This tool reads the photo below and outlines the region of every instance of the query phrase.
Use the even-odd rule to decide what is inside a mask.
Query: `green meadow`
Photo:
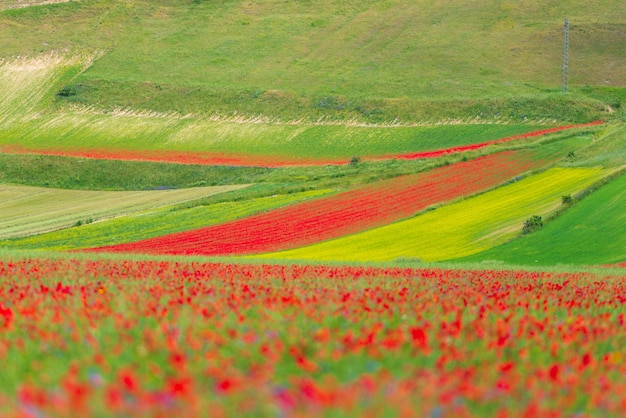
[[[614,88],[622,88],[626,69],[623,49],[626,8],[622,1],[586,2],[565,1],[549,5],[537,0],[518,3],[492,0],[457,4],[406,0],[364,1],[309,0],[300,2],[266,1],[154,1],[84,0],[0,12],[0,41],[3,57],[34,56],[51,51],[102,52],[91,67],[60,89],[59,106],[66,102],[184,114],[260,115],[287,120],[328,118],[341,120],[402,121],[466,117],[533,119],[546,117],[561,120],[595,119],[607,113],[606,100],[614,101]],[[563,18],[567,16],[571,23],[571,97],[559,93]]]

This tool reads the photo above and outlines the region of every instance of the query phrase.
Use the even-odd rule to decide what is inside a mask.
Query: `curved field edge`
[[[258,253],[295,247],[326,240],[384,225],[409,217],[430,206],[487,190],[523,173],[552,163],[557,157],[545,154],[546,150],[540,147],[534,150],[506,151],[434,169],[427,172],[380,181],[326,198],[317,199],[222,225],[130,243],[93,249],[92,251],[216,255]]]
[[[15,249],[44,249],[54,251],[76,249],[115,244],[144,239],[225,222],[244,217],[263,211],[328,194],[332,190],[315,190],[304,192],[249,199],[244,201],[224,202],[187,208],[179,208],[165,207],[119,217],[81,226],[19,239],[0,241],[0,246]]]
[[[298,259],[320,261],[389,261],[405,259],[416,259],[424,261],[442,261],[476,253],[507,241],[520,232],[524,221],[533,215],[540,215],[548,213],[560,204],[561,197],[584,188],[606,174],[602,169],[573,169],[555,168],[469,199],[438,208],[410,219],[349,236],[294,250],[262,255],[261,258],[280,259]]]
[[[614,179],[575,204],[539,230],[501,245],[460,260],[469,262],[487,260],[499,261],[514,265],[534,265],[539,266],[559,264],[584,265],[616,264],[626,266],[626,175],[622,172],[619,178]]]
[[[347,164],[354,160],[373,161],[404,159],[434,158],[454,153],[476,150],[492,145],[532,138],[573,129],[593,128],[604,123],[600,121],[584,124],[551,127],[537,130],[537,126],[481,125],[461,125],[422,127],[387,127],[313,126],[267,126],[213,123],[195,129],[197,135],[190,140],[175,139],[181,131],[170,126],[166,133],[152,127],[143,131],[134,124],[121,131],[122,124],[112,120],[110,124],[119,130],[114,133],[90,132],[83,124],[64,134],[50,135],[54,130],[47,126],[44,133],[34,139],[23,132],[33,132],[21,127],[15,128],[12,132],[4,131],[0,140],[0,151],[7,153],[54,155],[86,158],[177,163],[185,164],[270,167],[301,166],[320,166],[332,164]],[[101,123],[96,122],[98,129],[103,129]]]
[[[145,191],[86,191],[42,188],[29,186],[20,186],[0,185],[0,237],[7,238],[31,235],[70,227],[80,223],[91,222],[156,207],[189,201],[246,187],[246,185],[203,187],[184,189]]]

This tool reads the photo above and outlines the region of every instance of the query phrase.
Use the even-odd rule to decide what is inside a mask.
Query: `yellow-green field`
[[[436,261],[452,259],[476,253],[505,242],[519,234],[525,220],[534,215],[545,215],[560,205],[562,196],[573,193],[588,186],[606,173],[600,168],[556,168],[495,190],[394,224],[346,237],[299,249],[265,255],[264,258],[288,259],[301,259],[321,261],[391,261],[405,258],[426,261]]]
[[[69,227],[81,223],[94,221],[152,208],[179,203],[241,188],[247,185],[218,186],[168,190],[140,191],[86,191],[44,188],[25,186],[0,185],[0,238],[8,238],[31,235]]]

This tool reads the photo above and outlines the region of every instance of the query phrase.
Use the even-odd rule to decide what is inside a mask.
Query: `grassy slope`
[[[254,5],[238,1],[193,4],[168,1],[130,3],[111,0],[84,1],[0,11],[0,41],[5,57],[20,54],[49,57],[45,51],[66,50],[71,58],[46,70],[58,76],[44,84],[49,88],[43,95],[30,95],[30,90],[43,88],[29,61],[22,58],[20,74],[33,85],[19,89],[18,95],[39,98],[34,117],[14,117],[28,113],[16,106],[5,106],[11,117],[0,123],[0,145],[15,144],[25,147],[184,150],[221,153],[284,154],[302,158],[327,157],[347,159],[357,156],[403,153],[482,141],[535,129],[532,125],[433,127],[369,127],[271,123],[275,118],[315,120],[323,118],[372,122],[440,120],[450,116],[456,120],[491,121],[587,120],[609,116],[608,104],[621,113],[623,69],[619,45],[622,40],[621,2],[605,2],[599,7],[576,4],[547,8],[531,2],[523,8],[497,3],[461,4],[454,7],[407,1],[371,2],[367,1],[335,2],[326,0],[292,3],[270,1]],[[588,43],[575,43],[572,27],[572,84],[598,85],[597,74],[602,74],[603,91],[587,86],[578,93],[566,96],[557,93],[560,46],[560,13],[566,8]],[[174,114],[224,115],[226,119],[180,118]],[[5,74],[6,90],[22,85]],[[8,59],[2,69],[18,65]],[[594,40],[603,42],[603,49],[594,48]],[[129,107],[129,111],[112,110],[118,106]],[[475,53],[465,53],[469,45]],[[488,55],[490,68],[484,66]]]
[[[291,125],[244,123],[224,121],[209,121],[193,119],[156,118],[116,115],[92,115],[64,113],[46,116],[12,125],[0,130],[0,148],[4,145],[9,152],[14,143],[31,150],[48,149],[67,151],[85,149],[183,151],[218,154],[228,156],[236,155],[285,156],[295,160],[337,159],[347,161],[354,156],[380,156],[434,150],[488,141],[545,128],[536,124],[386,127]]]
[[[394,224],[323,243],[286,252],[269,254],[264,258],[290,259],[364,261],[390,261],[401,258],[416,258],[426,261],[445,260],[475,253],[502,243],[519,233],[524,220],[535,214],[542,215],[554,209],[560,202],[561,196],[584,188],[604,174],[600,169],[562,169],[556,168],[492,191]]]
[[[539,231],[464,259],[462,261],[498,260],[517,265],[553,265],[558,263],[579,265],[616,263],[626,260],[626,176],[622,175],[619,179],[613,181],[587,197]]]
[[[587,105],[568,106],[592,95],[605,94],[596,89],[581,91],[569,100],[558,97],[562,43],[562,17],[571,18],[571,84],[577,92],[577,86],[623,87],[626,68],[623,50],[626,7],[622,1],[612,0],[600,4],[568,1],[547,7],[544,2],[533,0],[520,5],[495,1],[445,3],[402,0],[378,2],[317,0],[287,3],[277,0],[254,3],[236,0],[221,2],[137,1],[90,0],[1,12],[0,42],[4,55],[31,54],[46,50],[85,50],[104,49],[108,52],[70,86],[75,102],[179,112],[261,114],[285,118],[354,117],[376,120],[417,119],[465,114],[489,116],[545,116],[568,119],[586,112]]]
[[[226,192],[246,185],[221,186],[172,190],[148,191],[82,191],[18,186],[0,185],[0,236],[5,238],[30,235],[73,226],[77,221],[96,220],[100,218],[111,217],[146,209],[188,201],[213,194]]]
[[[15,146],[29,150],[45,150],[68,151],[84,149],[106,150],[173,151],[209,153],[220,155],[251,155],[286,156],[296,161],[300,159],[338,159],[346,161],[355,156],[380,156],[432,150],[488,141],[540,129],[538,124],[497,124],[479,125],[475,124],[427,126],[390,126],[334,125],[311,123],[293,123],[288,124],[253,121],[221,120],[197,118],[182,118],[175,115],[119,111],[104,113],[82,108],[55,110],[48,106],[51,98],[64,81],[88,67],[95,55],[69,56],[49,54],[30,59],[24,58],[0,63],[0,85],[5,93],[0,103],[0,150],[13,151]]]

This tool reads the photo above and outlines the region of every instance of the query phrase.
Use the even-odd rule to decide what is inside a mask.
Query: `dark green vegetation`
[[[57,104],[72,102],[110,108],[118,106],[167,112],[231,115],[262,115],[283,119],[355,119],[376,122],[398,120],[407,121],[466,117],[528,119],[548,118],[564,121],[585,121],[624,113],[624,81],[626,77],[626,4],[622,1],[585,2],[563,1],[549,5],[537,0],[520,3],[491,0],[482,2],[360,1],[313,0],[293,2],[270,0],[261,2],[153,0],[149,1],[83,0],[0,12],[0,43],[3,56],[36,55],[49,51],[92,52],[99,49],[103,54],[92,67],[57,90]],[[559,94],[562,45],[562,26],[565,15],[570,18],[570,95]]]

